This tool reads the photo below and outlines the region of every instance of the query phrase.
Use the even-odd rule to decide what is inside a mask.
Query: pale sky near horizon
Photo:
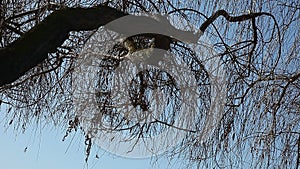
[[[73,138],[71,134],[64,143],[62,140],[65,131],[58,129],[47,127],[38,131],[33,130],[33,125],[26,130],[25,134],[15,131],[12,127],[8,128],[4,128],[4,125],[2,121],[3,117],[3,113],[1,111],[0,118],[0,168],[7,169],[74,169],[141,169],[164,168],[175,168],[175,166],[168,166],[167,162],[163,159],[162,162],[154,163],[149,159],[131,159],[119,157],[102,150],[92,152],[87,166],[85,162],[85,151],[84,141],[80,139],[78,134]],[[99,159],[94,156],[98,153]]]

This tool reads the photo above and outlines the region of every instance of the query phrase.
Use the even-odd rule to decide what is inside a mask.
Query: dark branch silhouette
[[[245,14],[238,16],[231,16],[224,10],[219,10],[216,12],[211,16],[201,25],[200,29],[202,32],[206,32],[205,31],[209,25],[211,25],[217,18],[221,16],[225,17],[227,21],[232,22],[238,22],[248,20],[264,15],[271,16],[269,13],[262,12],[256,13]]]
[[[106,6],[99,6],[92,8],[67,8],[55,11],[44,20],[7,47],[0,49],[0,86],[12,83],[27,72],[29,70],[37,65],[47,58],[48,53],[55,52],[58,47],[68,38],[68,33],[71,31],[78,31],[93,30],[123,16],[127,15],[127,14]],[[233,17],[223,10],[219,10],[210,17],[201,25],[200,30],[205,33],[206,28],[216,20],[219,16],[223,16],[230,22],[235,22],[248,20],[263,15],[271,15],[267,13],[254,13]],[[170,27],[173,34],[179,37],[189,37],[193,36],[192,32],[178,30]],[[167,36],[160,36],[159,38],[170,43],[172,42]],[[161,27],[160,23],[152,18],[153,27],[157,26]],[[145,17],[139,19],[142,25]],[[130,28],[130,25],[123,25],[127,28]],[[131,29],[123,29],[127,31]]]
[[[40,63],[48,57],[48,53],[56,51],[57,47],[61,46],[64,41],[68,38],[68,32],[73,31],[92,30],[106,24],[111,21],[126,15],[126,14],[115,9],[105,6],[99,6],[99,7],[84,9],[86,8],[67,8],[55,11],[44,20],[7,47],[0,49],[0,86],[14,82],[16,80],[30,69]]]

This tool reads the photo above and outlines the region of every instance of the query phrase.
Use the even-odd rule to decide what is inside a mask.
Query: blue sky
[[[64,131],[60,129],[55,129],[47,127],[41,130],[33,130],[34,125],[28,128],[25,134],[14,131],[13,128],[5,128],[2,120],[4,117],[1,111],[0,118],[0,138],[0,160],[1,168],[10,169],[54,169],[52,168],[61,169],[87,169],[85,161],[85,148],[84,143],[78,134],[73,137],[68,137],[66,141],[62,143],[62,139],[64,135]],[[150,159],[128,159],[116,156],[112,154],[103,151],[96,148],[92,154],[89,161],[88,168],[91,169],[142,169],[163,168],[174,168],[174,166],[170,167],[167,166],[167,160],[165,159],[160,160],[159,164],[153,164]],[[99,159],[95,159],[95,154],[99,154]],[[27,146],[26,152],[24,151]]]

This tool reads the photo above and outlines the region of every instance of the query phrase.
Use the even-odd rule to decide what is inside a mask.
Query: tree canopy
[[[233,2],[211,1],[145,0],[83,1],[42,1],[32,2],[27,0],[11,1],[0,1],[0,31],[1,35],[0,48],[0,102],[2,110],[6,111],[7,125],[11,125],[18,129],[26,130],[26,126],[34,122],[52,125],[66,128],[65,140],[70,132],[80,130],[85,137],[87,160],[94,141],[97,142],[97,133],[102,132],[107,124],[117,132],[125,133],[131,139],[142,139],[158,135],[163,130],[171,129],[182,131],[184,135],[178,144],[163,153],[174,159],[184,159],[186,165],[204,168],[230,168],[255,167],[262,168],[269,167],[298,168],[300,164],[300,96],[299,47],[300,3],[295,1],[237,1]],[[168,53],[174,55],[177,65],[185,65],[191,73],[195,83],[196,97],[185,96],[179,86],[190,82],[190,78],[176,79],[172,75],[181,74],[172,69],[168,72],[153,68],[140,71],[128,63],[116,78],[116,70],[135,52],[154,48],[163,50],[167,53],[151,53],[150,58]],[[89,117],[83,117],[88,108],[79,111],[74,104],[74,87],[82,83],[74,84],[74,80],[78,75],[78,62],[82,57],[82,51],[88,51],[87,55],[94,52],[106,55],[97,64],[98,69],[94,76],[87,77],[95,79],[95,88],[96,106],[91,108],[100,112]],[[204,35],[212,44],[197,43],[202,48],[216,52],[209,57],[224,70],[224,84],[217,86],[224,95],[211,95],[214,82],[204,63],[201,51],[192,49],[190,43]],[[125,16],[133,16],[138,24],[151,23],[152,27],[144,24],[144,33],[138,33],[120,41],[116,41],[110,46],[111,39],[133,29],[129,21],[124,22],[121,29],[108,24]],[[212,101],[216,98],[222,106],[218,111],[218,120],[207,123],[210,109],[215,106]],[[149,112],[152,107],[159,115],[142,116],[143,120],[128,121],[127,115],[139,119],[144,112]],[[157,33],[149,33],[164,24],[168,25],[169,36]],[[182,124],[189,125],[189,129],[177,125],[176,120],[182,117],[182,109],[193,113],[184,117]],[[89,46],[96,36],[99,49],[90,50]],[[168,16],[166,20],[153,17],[143,17],[150,14]],[[114,92],[128,94],[128,99],[119,98]],[[202,135],[208,126],[212,127],[204,140]],[[119,87],[115,89],[112,77],[118,80]],[[153,91],[160,90],[163,95],[156,96]],[[129,80],[130,84],[122,84],[123,80]],[[127,76],[128,71],[135,75]],[[84,95],[76,95],[82,99]],[[185,38],[192,41],[184,41]]]

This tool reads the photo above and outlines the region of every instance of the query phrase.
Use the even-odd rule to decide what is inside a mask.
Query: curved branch
[[[68,33],[71,31],[75,31],[92,30],[104,25],[123,16],[127,15],[127,14],[106,6],[98,6],[93,8],[67,8],[56,11],[52,13],[44,20],[7,47],[0,49],[0,86],[12,83],[27,72],[29,70],[46,59],[49,53],[56,51],[57,47],[61,46],[64,41],[68,38]],[[251,19],[263,15],[271,15],[268,13],[254,13],[233,17],[223,10],[219,10],[205,21],[200,28],[202,32],[220,16],[224,16],[229,22],[236,22]],[[180,37],[193,37],[191,39],[196,38],[193,33],[179,30],[172,28],[170,33]],[[153,29],[161,27],[161,22],[152,21],[148,23],[154,23],[150,31]],[[145,17],[140,17],[138,21],[142,24],[145,22]],[[125,28],[132,26],[124,23],[125,29],[122,30],[132,30]],[[143,26],[143,28],[147,28],[147,26]]]
[[[158,32],[165,29],[169,30],[169,34],[179,38],[180,40],[185,38],[191,41],[196,40],[193,32],[179,30],[175,28],[170,24],[164,20],[157,20],[153,18],[140,16],[134,16],[128,19],[123,20],[116,23],[112,23],[110,22],[128,14],[106,6],[98,6],[93,8],[67,8],[53,12],[44,20],[7,47],[0,49],[0,86],[12,83],[27,72],[29,70],[47,58],[48,53],[55,52],[60,45],[68,38],[68,33],[71,31],[93,30],[105,25],[107,26],[107,28],[125,35],[130,34],[135,34],[140,31],[145,32]],[[138,23],[135,25],[129,24],[131,23]],[[163,39],[166,40],[167,36]]]
[[[269,16],[271,14],[264,12],[254,13],[239,15],[241,16],[231,16],[224,10],[219,10],[211,16],[201,25],[200,29],[202,32],[206,32],[205,31],[209,25],[213,23],[217,18],[221,16],[225,17],[226,20],[230,22],[236,22],[243,21],[255,18],[263,15],[267,15]]]

